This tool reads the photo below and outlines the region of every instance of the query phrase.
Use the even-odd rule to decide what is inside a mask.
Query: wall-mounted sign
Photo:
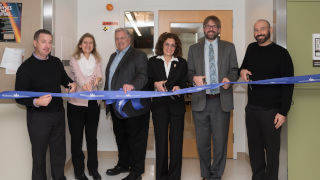
[[[21,21],[22,3],[12,3],[0,2],[0,42],[20,42],[21,40]]]
[[[312,50],[313,66],[316,67],[320,67],[320,34],[312,34]]]
[[[2,60],[0,66],[1,68],[5,68],[6,70],[6,74],[16,74],[16,72],[18,68],[21,64],[24,58],[24,55],[25,49],[21,48],[8,48],[6,47],[3,54]]]
[[[118,27],[119,23],[117,22],[108,21],[104,21],[102,22],[103,30],[107,32],[112,32]]]

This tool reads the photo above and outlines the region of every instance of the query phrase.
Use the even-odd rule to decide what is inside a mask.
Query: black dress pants
[[[46,154],[48,146],[50,151],[51,172],[53,180],[66,180],[66,177],[64,175],[64,168],[66,156],[65,128],[65,112],[62,108],[59,112],[43,112],[28,110],[27,113],[27,123],[28,131],[32,147],[33,168],[32,171],[32,180],[47,180],[46,171]]]
[[[279,161],[280,145],[280,136],[281,128],[275,130],[274,119],[278,111],[277,109],[268,109],[248,104],[246,108],[246,122],[248,142],[250,161],[253,174],[252,176],[252,180],[278,180]]]
[[[126,168],[130,167],[130,173],[134,174],[138,176],[144,173],[145,165],[145,159],[147,143],[149,124],[150,113],[149,112],[145,114],[134,117],[123,119],[118,118],[115,113],[113,108],[110,105],[110,109],[113,125],[113,129],[115,136],[118,149],[118,161],[117,165]]]
[[[68,103],[67,106],[67,112],[69,129],[71,136],[71,146],[72,160],[74,168],[74,174],[81,175],[84,171],[84,155],[82,150],[83,138],[83,133],[85,129],[85,134],[87,146],[88,157],[87,166],[89,171],[98,169],[97,145],[97,130],[99,121],[100,109],[99,105],[98,105],[96,100],[92,100],[88,102],[88,107],[82,106],[78,106]]]
[[[185,107],[184,100],[180,99],[176,101],[171,100],[169,97],[164,97],[158,102],[153,102],[151,108],[152,112],[152,116],[154,127],[156,150],[156,180],[181,180],[182,157],[183,139],[184,123]],[[170,129],[169,133],[170,149],[170,163],[168,168],[168,128]]]

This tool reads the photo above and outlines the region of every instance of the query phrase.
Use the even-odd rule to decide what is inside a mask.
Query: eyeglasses
[[[164,43],[165,48],[166,47],[169,47],[176,48],[176,45],[174,44]]]
[[[208,25],[204,25],[204,28],[207,29],[218,29],[218,26],[216,25],[211,25],[213,26]]]

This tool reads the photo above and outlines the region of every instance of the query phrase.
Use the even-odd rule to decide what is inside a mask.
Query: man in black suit
[[[122,180],[137,180],[141,179],[141,174],[144,173],[144,163],[145,159],[148,133],[150,112],[150,99],[141,99],[142,109],[138,110],[134,109],[130,101],[123,107],[123,112],[129,117],[124,117],[116,111],[115,104],[107,105],[106,111],[111,113],[113,124],[113,129],[115,134],[118,151],[118,164],[113,168],[107,170],[106,175],[116,175],[123,172],[130,171],[130,174]],[[105,90],[118,90],[122,88],[125,93],[132,90],[147,90],[147,84],[148,80],[147,71],[147,56],[142,52],[133,48],[130,44],[131,40],[129,32],[123,28],[119,28],[115,30],[115,42],[117,50],[110,57],[106,70],[106,75]]]

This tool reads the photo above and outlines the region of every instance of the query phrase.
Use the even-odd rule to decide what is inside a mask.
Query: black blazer
[[[147,65],[148,59],[145,53],[141,51],[137,50],[132,47],[130,47],[119,63],[115,71],[111,81],[111,90],[118,90],[123,87],[123,84],[130,84],[134,86],[135,90],[140,91],[148,90],[147,84],[148,82],[147,69]],[[141,99],[141,104],[145,107],[140,110],[135,110],[132,105],[130,100],[123,108],[123,111],[127,114],[129,118],[141,115],[149,112],[150,108],[150,98]],[[109,90],[108,83],[110,67],[116,55],[116,52],[111,55],[105,71],[105,77],[106,77],[104,90]],[[123,118],[118,112],[114,112],[119,118]],[[107,114],[109,111],[110,106],[107,106]],[[115,103],[111,105],[115,108]]]
[[[178,58],[179,61],[172,61],[169,74],[167,79],[164,65],[164,61],[156,56],[149,58],[148,65],[149,87],[150,91],[154,91],[154,82],[159,81],[167,80],[166,84],[165,84],[168,91],[172,90],[174,86],[180,86],[181,89],[187,87],[187,83],[188,77],[187,78],[188,69],[186,60],[182,58]],[[184,101],[184,96],[180,94],[179,98],[178,96],[174,96],[175,100],[178,101]],[[155,102],[164,100],[166,98],[171,98],[169,97],[162,97],[158,98],[153,98],[152,101]]]

